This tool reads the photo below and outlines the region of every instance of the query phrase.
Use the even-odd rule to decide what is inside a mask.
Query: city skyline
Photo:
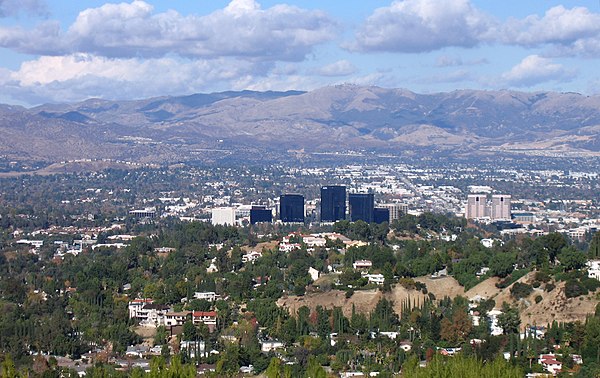
[[[124,99],[228,90],[311,90],[323,86],[344,83],[407,88],[423,94],[465,88],[495,90],[501,89],[567,91],[596,94],[600,78],[595,67],[600,56],[600,4],[591,1],[495,2],[456,0],[441,3],[430,0],[351,2],[346,5],[310,1],[265,1],[241,0],[209,2],[155,1],[112,2],[100,1],[75,2],[32,0],[17,2],[12,0],[0,2],[0,46],[2,57],[0,69],[1,102],[29,106],[43,103],[78,101],[89,98]]]

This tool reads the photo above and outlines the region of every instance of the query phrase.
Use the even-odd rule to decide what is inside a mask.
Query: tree
[[[265,373],[267,377],[268,378],[281,378],[282,374],[281,373],[281,360],[275,357],[273,357],[270,362],[269,366],[267,368]]]
[[[564,269],[566,271],[574,270],[583,268],[585,266],[587,259],[585,254],[579,251],[572,246],[570,246],[562,249],[562,250],[558,256],[561,265]]]
[[[309,359],[307,368],[304,377],[307,378],[327,378],[327,373],[318,361],[316,357],[312,356]]]
[[[442,319],[440,334],[441,338],[452,343],[457,343],[466,341],[470,332],[472,331],[473,325],[471,320],[466,312],[461,309],[458,309],[454,311],[451,321],[446,318]]]
[[[514,270],[513,266],[514,262],[514,258],[510,254],[506,253],[501,253],[493,256],[490,262],[490,266],[489,267],[492,274],[499,277],[503,278],[507,276]]]
[[[510,307],[505,301],[502,306],[502,314],[498,315],[498,326],[502,328],[504,334],[508,334],[519,333],[519,329],[521,322],[517,308]]]
[[[589,249],[588,250],[588,254],[589,258],[594,259],[599,259],[600,257],[600,232],[595,232],[590,243]]]
[[[540,238],[545,249],[548,253],[548,257],[551,262],[554,262],[555,259],[562,250],[564,248],[568,246],[566,237],[562,234],[554,232],[544,236]]]

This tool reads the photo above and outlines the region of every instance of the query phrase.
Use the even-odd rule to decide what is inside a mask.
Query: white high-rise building
[[[509,195],[497,194],[492,195],[491,210],[491,219],[494,220],[501,220],[499,219],[510,220],[511,218],[511,196]]]
[[[231,225],[229,226],[235,225],[236,215],[235,208],[229,207],[223,207],[217,208],[212,209],[212,213],[211,222],[214,225]]]
[[[476,219],[483,218],[487,215],[486,212],[486,206],[487,198],[486,194],[469,194],[468,196],[466,209],[465,210],[465,217],[468,219]]]

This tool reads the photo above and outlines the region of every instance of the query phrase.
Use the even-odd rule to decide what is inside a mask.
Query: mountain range
[[[575,93],[461,90],[445,93],[419,94],[403,89],[391,89],[346,84],[325,87],[311,91],[264,92],[238,91],[126,101],[91,99],[78,103],[50,104],[29,108],[0,104],[0,154],[4,159],[55,162],[82,159],[109,159],[147,163],[165,163],[192,160],[208,160],[239,153],[259,159],[268,155],[292,152],[296,154],[360,152],[365,151],[400,155],[407,152],[442,151],[449,153],[474,154],[489,152],[593,156],[600,154],[600,96],[588,96]]]

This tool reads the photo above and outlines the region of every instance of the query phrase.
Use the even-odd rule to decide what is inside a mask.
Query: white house
[[[216,327],[217,323],[217,313],[214,311],[194,311],[192,314],[192,320],[195,325],[202,323],[208,326],[210,332],[213,332]]]
[[[277,349],[281,349],[285,347],[285,345],[283,342],[275,340],[268,340],[266,341],[262,341],[260,342],[261,346],[261,351],[264,353],[268,353]]]
[[[251,262],[252,263],[259,258],[262,257],[262,253],[261,253],[257,251],[251,251],[242,256],[242,263],[247,263]]]
[[[502,314],[502,311],[494,309],[493,309],[487,313],[488,317],[490,321],[490,327],[491,335],[494,336],[498,336],[503,334],[503,328],[498,326],[498,315]]]
[[[220,299],[220,295],[219,295],[214,292],[195,292],[194,294],[194,298],[197,299],[203,299],[212,302],[218,300],[216,299]]]
[[[562,369],[562,363],[556,359],[556,354],[541,354],[538,359],[538,363],[543,367],[543,369],[547,371],[553,375],[557,375]]]
[[[353,268],[356,270],[367,270],[371,268],[372,266],[372,262],[369,260],[358,260],[353,263]]]
[[[138,312],[147,304],[151,304],[153,303],[153,299],[144,298],[144,299],[140,298],[136,298],[128,303],[129,317],[130,318],[138,318]]]
[[[594,278],[598,280],[600,280],[600,260],[588,260],[586,264],[588,271],[588,277],[590,278]]]
[[[312,267],[311,266],[308,270],[308,273],[312,280],[315,281],[319,278],[320,272],[316,269]]]
[[[368,274],[363,276],[368,279],[368,283],[373,284],[379,285],[383,285],[385,280],[384,276],[381,274]]]
[[[162,318],[162,325],[167,326],[165,327],[179,326],[183,325],[186,321],[191,313],[190,311],[185,311],[181,312],[166,312]]]

